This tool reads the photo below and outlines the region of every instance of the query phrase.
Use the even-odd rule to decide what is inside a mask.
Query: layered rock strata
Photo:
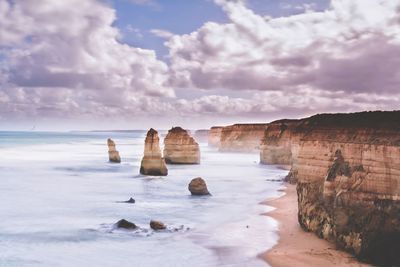
[[[299,123],[299,120],[279,120],[271,123],[267,125],[260,147],[260,163],[265,164],[274,164],[287,166],[289,169],[293,162],[297,158],[299,149],[299,144],[302,133],[297,131],[296,127]]]
[[[180,127],[174,127],[169,130],[167,135],[164,140],[164,150],[163,152],[166,163],[171,164],[200,164],[200,151],[198,143],[190,136],[188,132]]]
[[[223,152],[259,152],[262,138],[264,137],[265,130],[268,124],[234,124],[234,125],[223,127],[221,134],[219,150]]]
[[[151,128],[148,132],[145,140],[144,155],[141,162],[140,173],[144,175],[165,176],[169,173],[168,172],[165,162],[164,158],[162,157],[159,143],[159,139],[158,132]]]
[[[208,135],[208,145],[212,147],[219,147],[220,145],[221,134],[222,132],[223,127],[219,126],[214,126],[210,128]]]
[[[111,139],[109,138],[107,141],[108,148],[109,160],[110,162],[119,163],[121,162],[121,159],[119,153],[116,149],[116,147],[115,142]]]
[[[297,181],[298,205],[298,220],[303,229],[314,232],[320,237],[334,242],[340,247],[355,254],[359,258],[384,266],[395,266],[400,265],[398,254],[400,250],[400,111],[395,112],[368,112],[349,114],[322,114],[298,121],[284,131],[276,130],[277,125],[268,129],[276,133],[266,133],[266,136],[276,136],[277,140],[264,139],[262,157],[261,161],[274,163],[274,161],[292,163],[291,178]],[[275,148],[283,151],[276,153],[279,157],[265,154],[275,152],[271,148],[276,144]]]

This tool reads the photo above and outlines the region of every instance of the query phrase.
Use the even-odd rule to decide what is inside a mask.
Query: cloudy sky
[[[265,122],[280,118],[297,118],[323,112],[345,112],[367,110],[391,110],[400,108],[400,0],[190,0],[0,0],[0,129],[27,130],[35,125],[39,130],[98,129],[135,129],[152,127],[165,128],[175,125],[191,128],[238,122]]]

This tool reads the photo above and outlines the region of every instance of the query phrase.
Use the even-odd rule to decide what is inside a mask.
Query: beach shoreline
[[[277,244],[269,250],[258,256],[271,266],[276,267],[296,266],[298,267],[319,266],[370,266],[370,265],[360,262],[350,254],[336,249],[334,244],[319,238],[313,233],[303,231],[297,221],[297,200],[296,185],[287,184],[284,190],[285,194],[277,198],[264,201],[263,204],[274,207],[275,209],[264,214],[273,218],[279,222],[279,239]]]

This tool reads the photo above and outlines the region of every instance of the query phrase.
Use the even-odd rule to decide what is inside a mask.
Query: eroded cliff
[[[210,128],[208,135],[208,145],[214,147],[219,147],[220,145],[221,135],[223,127],[221,126],[214,126]]]
[[[290,126],[281,122],[267,129],[263,143],[261,161],[267,163],[292,163],[291,180],[297,182],[298,204],[298,220],[303,229],[314,232],[320,237],[333,241],[340,247],[355,254],[359,258],[384,266],[400,266],[400,258],[397,254],[400,250],[400,111],[395,112],[368,112],[349,114],[323,114],[300,120]]]
[[[234,125],[223,127],[221,133],[219,148],[220,151],[225,152],[258,152],[260,149],[261,141],[264,136],[265,130],[268,124],[234,124]]]

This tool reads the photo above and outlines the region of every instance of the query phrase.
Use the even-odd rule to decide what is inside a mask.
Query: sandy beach
[[[297,221],[297,199],[296,186],[287,184],[285,191],[285,195],[279,198],[271,200],[265,202],[265,204],[275,207],[276,209],[266,214],[276,219],[279,223],[279,234],[280,238],[277,245],[260,256],[273,267],[285,267],[294,266],[298,267],[321,266],[371,266],[360,262],[351,255],[345,252],[336,250],[334,245],[325,240],[319,238],[312,233],[308,233],[302,230]]]

